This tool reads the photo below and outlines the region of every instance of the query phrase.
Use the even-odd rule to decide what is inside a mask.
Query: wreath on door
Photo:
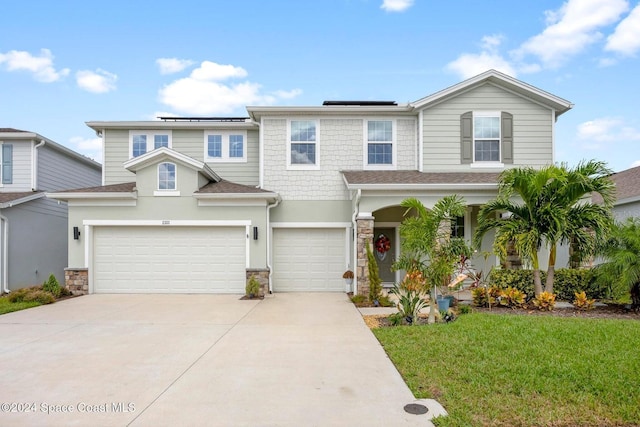
[[[376,250],[376,254],[379,260],[385,260],[387,252],[391,249],[390,239],[384,234],[380,234],[374,242],[375,250]]]

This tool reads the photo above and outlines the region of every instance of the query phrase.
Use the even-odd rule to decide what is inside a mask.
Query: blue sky
[[[640,3],[622,0],[514,1],[342,0],[306,1],[277,0],[191,1],[26,1],[3,4],[3,22],[0,28],[0,126],[33,131],[101,161],[100,139],[83,123],[95,120],[150,120],[159,115],[202,116],[246,116],[245,105],[319,105],[326,99],[396,100],[400,103],[414,101],[493,67],[574,103],[576,107],[559,118],[556,130],[556,159],[573,165],[584,159],[605,160],[616,172],[640,164]]]

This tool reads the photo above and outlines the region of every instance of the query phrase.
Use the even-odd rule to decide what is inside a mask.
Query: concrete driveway
[[[0,316],[0,425],[159,426],[195,425],[246,426],[328,426],[332,425],[367,426],[431,425],[427,415],[408,415],[402,408],[415,399],[358,312],[343,294],[300,294],[275,294],[262,301],[241,301],[237,295],[90,295]]]

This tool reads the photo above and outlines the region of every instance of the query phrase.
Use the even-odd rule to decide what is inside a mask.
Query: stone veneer
[[[269,293],[269,282],[270,270],[267,268],[246,268],[246,279],[249,280],[251,276],[255,276],[260,284],[260,297],[263,297]]]
[[[357,289],[357,294],[368,296],[369,292],[369,281],[368,262],[366,250],[366,244],[373,245],[374,221],[374,217],[370,216],[359,216],[357,219],[357,259],[356,263]]]
[[[74,295],[84,295],[88,294],[88,268],[65,268],[65,285],[68,290]]]

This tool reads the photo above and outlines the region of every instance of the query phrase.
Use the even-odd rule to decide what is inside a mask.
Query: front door
[[[379,275],[383,283],[389,285],[395,283],[396,279],[396,274],[392,269],[392,265],[396,258],[395,228],[374,228],[374,239],[373,252],[379,268]]]

